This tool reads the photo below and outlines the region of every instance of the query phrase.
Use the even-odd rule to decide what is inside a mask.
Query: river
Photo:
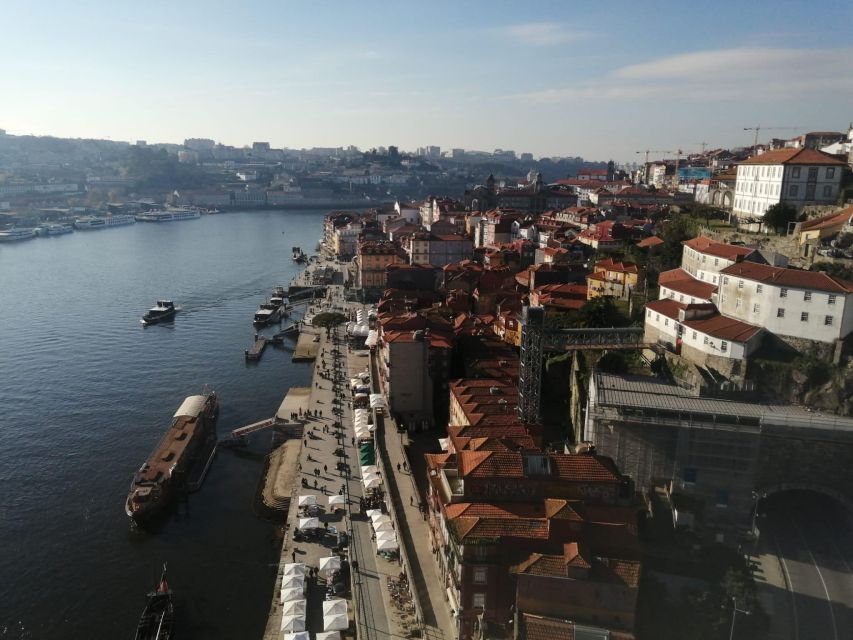
[[[148,223],[0,245],[0,639],[132,638],[139,614],[164,562],[168,562],[170,583],[176,595],[179,638],[217,639],[260,638],[273,588],[277,558],[273,527],[253,515],[252,501],[269,447],[270,433],[255,434],[245,451],[220,450],[203,487],[156,534],[134,531],[123,509],[131,476],[159,441],[184,397],[210,387],[220,396],[219,435],[247,423],[273,415],[289,386],[308,384],[309,365],[291,364],[289,352],[269,348],[258,365],[246,365],[243,352],[253,341],[252,315],[277,283],[286,285],[299,268],[291,260],[291,246],[298,245],[311,254],[322,231],[322,211],[266,211],[209,215],[196,220],[159,224]],[[159,298],[173,298],[183,309],[171,324],[142,327],[138,318]]]

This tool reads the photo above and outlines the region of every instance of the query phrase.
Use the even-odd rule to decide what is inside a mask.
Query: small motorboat
[[[175,316],[177,309],[172,301],[168,300],[158,300],[155,306],[150,309],[141,319],[141,324],[146,325],[155,324],[162,321],[171,319]]]
[[[173,635],[174,608],[172,598],[172,592],[166,580],[166,565],[164,564],[162,574],[154,590],[147,594],[147,602],[139,621],[134,640],[169,640]]]

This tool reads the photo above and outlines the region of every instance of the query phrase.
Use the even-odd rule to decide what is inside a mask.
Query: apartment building
[[[832,342],[845,337],[853,330],[853,283],[840,280],[824,273],[783,268],[747,262],[732,265],[720,271],[721,278],[716,303],[721,314],[758,326],[779,335],[822,342]]]
[[[587,276],[587,296],[590,300],[597,297],[608,296],[627,300],[633,291],[635,291],[642,276],[641,271],[635,263],[617,261],[611,258],[595,263],[593,272]]]
[[[770,206],[782,202],[792,206],[799,211],[806,205],[832,204],[837,201],[845,163],[834,156],[812,149],[795,149],[788,148],[770,151],[749,158],[738,165],[733,208],[735,218],[760,219]]]

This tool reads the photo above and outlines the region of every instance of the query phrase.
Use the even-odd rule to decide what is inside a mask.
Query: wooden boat
[[[162,574],[154,590],[147,594],[147,602],[139,621],[134,640],[168,640],[172,637],[174,620],[174,607],[172,599],[172,592],[166,580],[166,565],[164,564]]]

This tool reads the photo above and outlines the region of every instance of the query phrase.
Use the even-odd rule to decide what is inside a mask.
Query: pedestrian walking
[[[326,472],[327,474],[327,465],[324,465],[323,469],[325,474]]]
[[[399,463],[397,463],[396,467],[398,472],[400,472],[401,468],[401,464]]]
[[[295,563],[296,557],[296,553],[295,548],[292,552],[292,562]]]
[[[414,502],[413,501],[413,496],[410,496],[410,506],[413,506]]]

